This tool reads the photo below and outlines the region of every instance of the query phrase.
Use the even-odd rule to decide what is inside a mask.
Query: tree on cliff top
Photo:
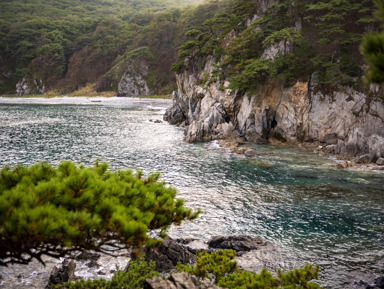
[[[364,37],[360,47],[361,53],[363,54],[368,65],[368,69],[366,75],[368,81],[375,83],[384,83],[384,31],[379,32],[366,34]],[[384,30],[384,0],[376,0],[375,2],[377,9],[375,13],[375,17],[380,21],[382,30]]]
[[[96,162],[94,167],[77,166],[70,161],[61,162],[56,169],[47,163],[40,163],[27,167],[19,165],[13,168],[6,166],[0,171],[0,265],[11,263],[28,263],[34,258],[43,263],[42,255],[59,257],[76,250],[87,249],[102,251],[108,246],[119,249],[131,246],[138,248],[144,245],[151,247],[156,245],[159,241],[148,236],[148,230],[158,230],[160,237],[165,236],[166,229],[172,224],[179,224],[184,220],[192,220],[198,216],[199,211],[194,213],[185,207],[182,199],[175,199],[176,190],[159,181],[159,173],[152,173],[146,179],[139,169],[135,175],[130,169],[113,172],[107,170],[109,164]]]

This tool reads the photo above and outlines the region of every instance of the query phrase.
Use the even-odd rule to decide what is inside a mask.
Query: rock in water
[[[222,249],[232,249],[236,251],[246,251],[257,250],[263,248],[269,247],[270,249],[274,248],[272,244],[263,240],[258,237],[254,237],[243,235],[238,235],[234,236],[217,236],[213,237],[208,241],[208,245],[213,248]]]
[[[70,261],[67,259],[65,259],[62,264],[62,268],[58,269],[56,266],[53,268],[50,276],[48,286],[47,284],[46,289],[48,289],[53,288],[49,285],[63,284],[69,281],[70,280],[74,280],[75,278],[74,272],[76,267],[76,263],[72,260]]]
[[[186,247],[169,238],[163,240],[162,244],[157,247],[146,252],[146,260],[147,262],[151,261],[155,261],[156,265],[156,270],[160,272],[170,272],[179,261],[183,264],[193,264],[196,260],[196,256],[191,253]]]

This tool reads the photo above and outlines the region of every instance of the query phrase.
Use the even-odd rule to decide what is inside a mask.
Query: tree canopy
[[[0,170],[0,265],[11,263],[29,263],[34,257],[42,262],[42,255],[57,257],[63,256],[69,252],[84,249],[104,251],[107,245],[117,249],[132,246],[139,248],[144,245],[150,247],[155,245],[160,241],[149,236],[148,231],[159,230],[158,236],[163,237],[171,224],[179,224],[184,220],[191,220],[197,217],[199,213],[186,208],[182,199],[176,199],[176,190],[159,180],[159,173],[152,173],[147,177],[143,177],[143,172],[139,170],[135,173],[130,170],[108,171],[108,163],[97,163],[92,167],[79,166],[69,161],[65,161],[54,167],[46,163],[35,164],[28,167],[20,165],[14,167],[6,166]]]
[[[375,83],[384,83],[384,0],[376,0],[375,2],[377,9],[374,14],[379,22],[380,20],[382,32],[370,33],[366,34],[364,37],[360,48],[362,53],[363,54],[368,65],[368,69],[366,75],[368,81]]]

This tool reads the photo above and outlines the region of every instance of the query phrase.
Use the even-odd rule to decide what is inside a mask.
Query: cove
[[[321,264],[322,271],[320,283],[330,288],[345,288],[362,279],[368,280],[384,272],[384,174],[339,170],[328,167],[333,161],[287,147],[250,145],[256,148],[258,156],[254,158],[247,158],[229,153],[219,148],[216,143],[184,143],[182,129],[157,120],[161,120],[165,110],[171,103],[166,100],[146,100],[126,98],[61,98],[45,99],[23,98],[0,98],[0,166],[7,164],[31,164],[42,160],[54,164],[62,160],[70,160],[90,166],[97,158],[110,164],[112,169],[125,168],[143,168],[145,172],[160,171],[163,179],[178,190],[180,197],[185,199],[187,206],[204,210],[201,216],[193,222],[174,227],[169,232],[172,237],[190,237],[206,240],[215,235],[245,234],[259,236],[276,244],[284,259],[284,268],[300,267],[306,263]]]

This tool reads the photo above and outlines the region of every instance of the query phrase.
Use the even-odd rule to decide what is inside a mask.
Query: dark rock
[[[251,148],[249,149],[247,149],[244,153],[245,156],[248,157],[253,157],[257,155],[257,153],[255,149]]]
[[[154,123],[162,123],[162,121],[160,120],[155,120]]]
[[[243,235],[239,235],[235,236],[217,236],[213,237],[208,241],[208,245],[212,248],[225,249],[232,249],[238,251],[246,251],[257,250],[267,245],[268,243],[258,237],[254,237]]]
[[[336,145],[338,142],[337,135],[333,133],[334,134],[329,134],[325,135],[324,140],[325,143],[329,145]]]
[[[74,280],[75,278],[74,272],[76,267],[76,263],[72,260],[70,261],[67,259],[65,259],[62,264],[62,268],[58,269],[56,266],[52,269],[48,284],[46,288],[51,288],[50,284],[63,284],[69,281],[70,280]]]
[[[345,154],[348,156],[355,157],[359,150],[357,144],[354,142],[348,142],[345,146]]]
[[[185,273],[176,273],[172,274],[168,280],[165,280],[159,277],[155,277],[151,279],[146,279],[144,283],[144,289],[202,289],[213,289],[220,288],[207,281],[201,284],[198,278],[192,275]]]
[[[325,152],[328,153],[332,153],[330,154],[336,153],[337,149],[337,145],[333,144],[334,145],[327,145],[325,148]]]
[[[190,243],[196,240],[197,239],[191,238],[177,238],[179,239],[174,239],[175,242],[185,245]]]
[[[384,288],[384,276],[379,276],[381,277],[377,277],[375,280],[376,287],[383,288]]]
[[[96,260],[91,260],[90,262],[86,264],[87,267],[92,268],[96,267],[97,268],[100,266],[98,265]]]
[[[82,252],[74,258],[77,260],[93,260],[97,261],[100,257],[100,254],[92,252],[84,251]]]
[[[363,154],[365,155],[361,155],[358,159],[357,162],[359,163],[366,164],[371,162],[371,158],[369,154]]]
[[[384,158],[379,158],[378,160],[377,158],[376,164],[380,165],[384,165]]]
[[[180,244],[170,238],[168,238],[163,240],[162,244],[156,248],[146,251],[146,260],[147,262],[151,261],[155,261],[156,265],[156,270],[160,272],[167,272],[171,271],[174,267],[179,262],[183,264],[191,264],[195,262],[196,258],[188,249],[187,247]]]

